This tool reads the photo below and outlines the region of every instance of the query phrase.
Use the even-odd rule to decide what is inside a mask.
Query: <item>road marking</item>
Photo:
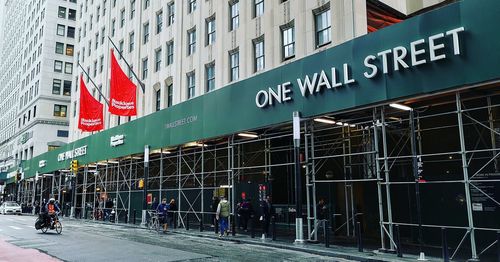
[[[10,228],[18,230],[19,230],[23,229],[15,226],[14,226],[9,226]]]

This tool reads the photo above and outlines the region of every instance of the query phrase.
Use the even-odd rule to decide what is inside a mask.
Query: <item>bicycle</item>
[[[48,220],[50,221],[46,221],[45,216],[40,214],[38,219],[36,220],[35,225],[35,229],[39,230],[39,229],[45,234],[49,229],[54,230],[55,230],[57,234],[61,234],[62,232],[62,225],[58,218],[58,214],[55,215],[55,217],[50,217]]]
[[[153,211],[148,211],[148,214],[149,220],[147,224],[147,226],[148,230],[155,231],[160,234],[161,228],[159,220],[159,216],[157,212]]]

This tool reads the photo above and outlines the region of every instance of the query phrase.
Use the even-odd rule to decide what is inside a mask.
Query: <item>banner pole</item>
[[[99,93],[102,98],[103,96],[103,98],[108,106],[110,105],[109,102],[109,100],[105,97],[101,91],[97,86],[93,80],[91,79],[89,75],[86,71],[79,62],[78,65],[82,70],[90,81],[92,83]]]
[[[143,83],[132,69],[128,62],[127,61],[122,54],[122,53],[119,49],[111,39],[108,35],[108,39],[114,47],[114,48],[118,53],[120,56],[120,58],[122,58],[130,71],[137,80],[142,90],[144,94],[145,92],[145,84]]]

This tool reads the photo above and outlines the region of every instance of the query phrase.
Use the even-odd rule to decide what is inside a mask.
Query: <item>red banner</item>
[[[80,76],[80,104],[79,108],[80,112],[79,117],[78,128],[84,131],[90,132],[102,130],[104,127],[103,109],[103,105],[92,96],[87,89],[83,80],[83,76]]]
[[[134,116],[137,114],[136,109],[136,86],[128,77],[123,71],[119,65],[114,55],[113,49],[111,49],[111,68],[110,91],[110,99],[109,112],[116,115],[123,116]]]

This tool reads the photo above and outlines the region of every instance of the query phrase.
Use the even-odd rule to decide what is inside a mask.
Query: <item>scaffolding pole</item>
[[[382,139],[384,155],[384,171],[385,179],[386,183],[390,182],[388,156],[386,127],[385,116],[385,111],[384,107],[381,107],[381,113],[380,111],[381,116],[382,134]],[[387,206],[388,219],[389,225],[389,230],[390,238],[392,239],[394,238],[393,233],[393,228],[392,221],[393,223],[392,210],[390,184],[385,185],[386,190]],[[390,243],[390,251],[393,251],[395,247],[392,241]]]
[[[459,128],[460,144],[462,153],[461,153],[463,173],[464,179],[465,180],[464,187],[466,198],[467,209],[468,223],[470,232],[471,250],[471,255],[473,260],[478,260],[477,252],[476,248],[475,235],[471,202],[469,179],[468,171],[468,167],[465,142],[463,126],[463,119],[461,106],[460,93],[456,92],[456,103],[458,123]]]

